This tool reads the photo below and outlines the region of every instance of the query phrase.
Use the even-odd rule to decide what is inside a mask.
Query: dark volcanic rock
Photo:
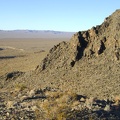
[[[1,48],[0,47],[0,51],[5,49]]]
[[[17,78],[18,77],[24,73],[19,71],[13,71],[15,72],[8,73],[5,75],[6,79],[6,80],[13,79]]]

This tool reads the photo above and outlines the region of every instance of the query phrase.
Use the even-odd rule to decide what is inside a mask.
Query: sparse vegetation
[[[50,120],[54,119],[57,120],[61,120],[66,119],[67,115],[67,112],[71,110],[72,109],[71,107],[76,99],[76,95],[77,96],[75,93],[66,91],[67,92],[47,92],[46,94],[48,98],[48,99],[44,101],[41,105],[41,107],[45,113],[46,119],[49,118]]]
[[[26,89],[28,87],[23,83],[18,83],[20,84],[16,84],[15,87],[15,91],[22,91]]]

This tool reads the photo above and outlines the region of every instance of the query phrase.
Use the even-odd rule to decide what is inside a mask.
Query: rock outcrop
[[[40,71],[46,69],[47,67],[54,68],[69,67],[73,67],[77,60],[78,61],[84,57],[88,59],[89,59],[92,57],[98,57],[101,55],[103,55],[109,59],[115,60],[119,60],[120,58],[120,10],[116,10],[112,15],[106,18],[102,24],[92,28],[86,31],[81,31],[73,35],[70,41],[68,42],[62,42],[52,48],[47,56],[43,61],[37,68],[37,71]]]

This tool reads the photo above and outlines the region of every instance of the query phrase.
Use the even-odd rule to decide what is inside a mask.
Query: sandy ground
[[[66,40],[62,39],[38,39],[32,38],[28,39],[14,39],[10,38],[12,39],[0,39],[0,49],[1,47],[0,54],[0,76],[13,71],[21,71],[25,72],[27,71],[34,70],[36,67],[40,62],[47,54],[50,48],[51,48],[55,45],[62,41],[66,41],[67,39]]]

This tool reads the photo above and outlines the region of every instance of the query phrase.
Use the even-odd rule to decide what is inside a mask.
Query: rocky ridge
[[[120,63],[120,10],[116,10],[113,14],[106,18],[102,24],[92,28],[86,31],[81,31],[73,35],[69,42],[62,42],[52,48],[49,53],[43,60],[40,65],[37,66],[36,71],[35,71],[40,78],[44,81],[44,84],[49,84],[49,86],[53,87],[57,86],[63,90],[64,89],[72,89],[76,92],[80,94],[82,93],[86,95],[101,96],[105,96],[109,97],[112,95],[116,95],[120,92],[119,89],[120,84],[119,83],[120,77],[119,73]],[[96,91],[92,90],[94,89],[98,90]],[[88,90],[89,88],[89,92],[87,92]],[[105,85],[106,87],[103,86]],[[111,94],[108,93],[110,92]]]
[[[78,61],[83,57],[89,59],[93,57],[97,57],[103,54],[109,58],[107,59],[115,60],[119,60],[120,58],[120,10],[118,10],[115,12],[110,16],[106,18],[102,24],[95,27],[93,27],[89,30],[85,31],[81,31],[73,35],[70,41],[68,42],[63,42],[53,47],[48,55],[43,61],[38,69],[40,70],[44,70],[48,66],[53,66],[54,68],[54,62],[56,67],[64,67],[64,65],[70,65],[73,67],[76,61]],[[59,62],[59,64],[58,64],[55,62]]]
[[[120,21],[120,10],[116,10],[113,14],[106,18],[104,22],[100,25],[92,28],[86,31],[81,31],[73,35],[69,42],[62,42],[50,49],[50,52],[36,68],[36,70],[24,73],[19,71],[6,74],[5,76],[0,77],[1,85],[0,87],[2,92],[0,94],[0,119],[4,120],[9,119],[24,119],[28,120],[35,119],[53,119],[57,120],[64,119],[68,120],[95,119],[107,119],[111,120],[116,119],[120,119],[120,84]]]

